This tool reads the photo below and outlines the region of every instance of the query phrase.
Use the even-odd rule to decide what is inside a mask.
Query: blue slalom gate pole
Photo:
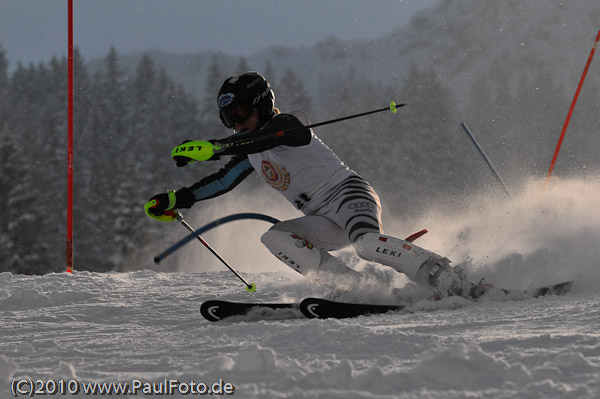
[[[157,264],[189,242],[195,239],[202,234],[218,226],[234,221],[239,220],[250,219],[266,221],[274,224],[279,222],[279,220],[270,216],[256,213],[240,213],[227,216],[216,220],[196,230],[189,228],[188,229],[191,233],[158,255],[154,257],[154,262]]]
[[[500,183],[506,192],[509,196],[509,197],[513,198],[512,194],[501,177],[496,169],[493,165],[483,149],[478,142],[465,123],[461,123],[462,127],[468,136],[483,158],[486,163]]]

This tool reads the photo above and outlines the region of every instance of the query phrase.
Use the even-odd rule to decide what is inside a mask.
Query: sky
[[[339,39],[367,39],[386,35],[397,27],[405,25],[416,12],[437,3],[439,0],[181,0],[74,0],[74,42],[86,60],[105,56],[113,45],[120,55],[154,49],[177,53],[191,53],[203,51],[221,51],[230,55],[247,56],[274,45],[293,47],[310,46],[333,35]],[[54,55],[59,57],[66,56],[68,31],[67,24],[68,0],[0,0],[0,44],[9,62],[9,70],[15,70],[18,61],[24,64],[46,62]]]

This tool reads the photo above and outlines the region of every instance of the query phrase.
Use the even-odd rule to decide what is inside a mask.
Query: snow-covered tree
[[[311,113],[311,100],[302,81],[298,77],[291,69],[287,68],[279,80],[276,85],[272,85],[274,90],[276,90],[277,101],[277,105],[282,110],[299,109],[309,114]]]
[[[5,131],[0,134],[0,201],[2,205],[0,219],[0,270],[21,274],[41,274],[46,273],[53,259],[51,249],[53,244],[45,240],[44,231],[48,228],[49,218],[37,211],[45,199],[35,190],[34,179],[34,163],[24,162],[26,154],[20,150],[14,139]]]

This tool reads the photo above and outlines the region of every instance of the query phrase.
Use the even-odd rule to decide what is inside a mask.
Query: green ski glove
[[[220,158],[214,153],[215,145],[209,141],[199,140],[187,141],[174,148],[171,154],[173,159],[177,162],[177,166],[185,166],[198,161],[216,160]]]
[[[168,192],[156,195],[149,200],[144,206],[146,215],[156,220],[169,222],[177,220],[178,213],[174,209],[176,202],[176,195],[174,190],[169,190]]]

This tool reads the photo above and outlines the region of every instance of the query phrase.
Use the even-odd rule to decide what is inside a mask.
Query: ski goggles
[[[220,116],[225,126],[229,128],[233,128],[235,124],[239,124],[243,123],[250,118],[253,112],[253,107],[244,105],[236,104],[225,108],[220,111]]]

